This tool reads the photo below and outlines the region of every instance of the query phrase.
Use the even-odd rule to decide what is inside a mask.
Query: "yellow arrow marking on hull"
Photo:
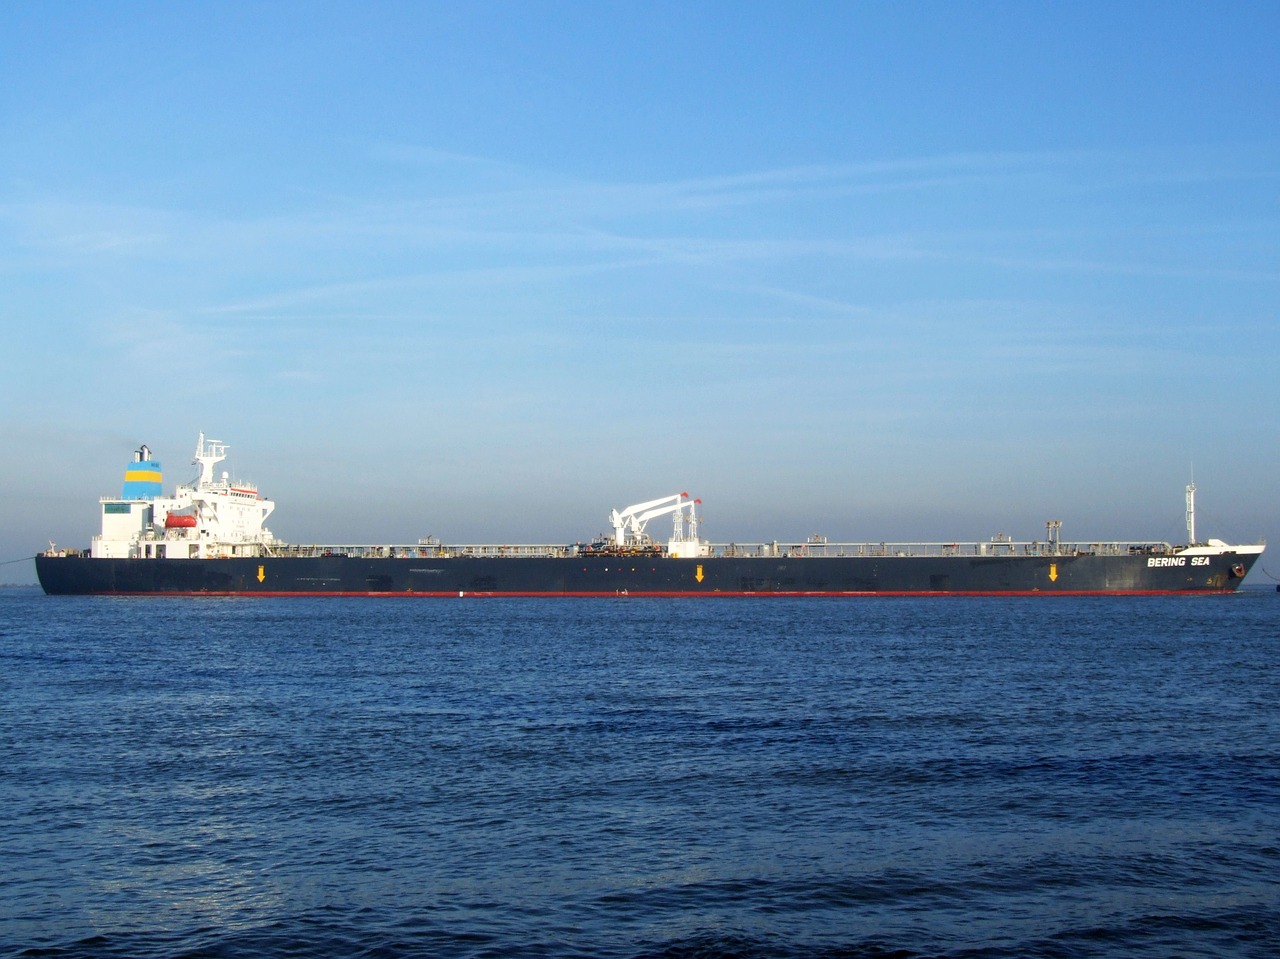
[[[1056,563],[1050,565],[1049,577],[1051,581],[1055,582],[1058,577],[1057,565]]]
[[[265,579],[265,567],[261,565],[258,568],[257,579],[261,584]]]
[[[703,565],[697,565],[696,567],[695,578],[698,583],[702,582],[704,578],[703,569]]]

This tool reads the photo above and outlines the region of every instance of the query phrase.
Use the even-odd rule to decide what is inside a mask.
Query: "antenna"
[[[1196,487],[1193,481],[1186,488],[1186,521],[1188,537],[1188,545],[1196,545],[1195,522],[1195,497]]]

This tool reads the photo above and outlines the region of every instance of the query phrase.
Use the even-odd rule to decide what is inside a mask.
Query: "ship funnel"
[[[162,495],[162,472],[160,462],[151,458],[151,450],[144,444],[134,455],[134,461],[126,468],[121,498],[126,500],[139,499],[151,499]]]

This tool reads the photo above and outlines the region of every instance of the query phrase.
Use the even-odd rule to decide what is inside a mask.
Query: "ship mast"
[[[201,474],[197,482],[197,488],[203,488],[214,484],[214,466],[226,458],[226,445],[219,440],[210,440],[206,441],[204,432],[199,432],[197,446],[193,465],[200,466]]]
[[[1194,545],[1197,543],[1195,529],[1195,497],[1196,487],[1194,481],[1186,487],[1186,522],[1188,537],[1188,545]]]

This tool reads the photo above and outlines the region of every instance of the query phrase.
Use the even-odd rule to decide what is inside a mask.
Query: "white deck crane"
[[[610,521],[614,531],[614,545],[619,549],[640,548],[648,544],[649,540],[644,531],[649,520],[664,515],[673,514],[673,534],[668,543],[668,555],[675,557],[688,557],[704,555],[704,548],[698,537],[696,505],[701,503],[701,499],[690,499],[687,491],[629,506],[622,510],[611,510]]]

